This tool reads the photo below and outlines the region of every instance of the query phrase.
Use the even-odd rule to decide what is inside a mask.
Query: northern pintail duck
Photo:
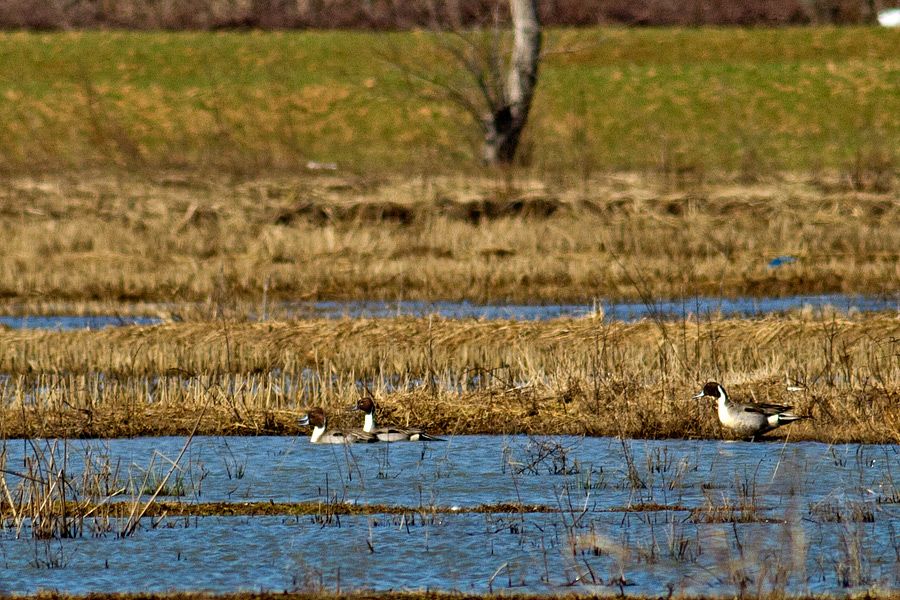
[[[736,402],[729,398],[723,386],[716,382],[707,382],[699,393],[692,397],[696,399],[706,397],[716,398],[718,407],[718,417],[722,425],[734,431],[739,435],[743,437],[755,438],[783,425],[808,417],[795,414],[791,412],[792,406],[763,403]]]
[[[329,444],[356,443],[366,443],[377,442],[378,438],[373,434],[365,432],[361,430],[334,430],[326,431],[327,418],[324,412],[321,408],[313,408],[305,415],[299,418],[298,423],[302,426],[311,425],[313,429],[310,439],[310,443]]]
[[[420,428],[380,427],[376,427],[375,422],[375,414],[376,408],[374,400],[369,395],[359,399],[353,409],[361,411],[365,413],[363,431],[377,436],[378,440],[384,442],[413,441],[445,441],[426,433]]]

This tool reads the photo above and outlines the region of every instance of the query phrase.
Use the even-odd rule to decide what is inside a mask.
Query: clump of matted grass
[[[599,317],[538,322],[451,320],[436,318],[354,319],[254,323],[225,321],[68,332],[0,331],[0,371],[8,373],[0,386],[3,414],[0,429],[5,436],[93,436],[185,433],[196,420],[200,433],[299,433],[295,417],[309,405],[325,406],[339,426],[357,422],[345,410],[363,393],[373,393],[379,401],[382,422],[423,426],[437,434],[492,433],[556,433],[642,437],[722,437],[712,403],[689,398],[707,378],[722,381],[733,396],[791,405],[813,419],[779,430],[791,438],[833,441],[895,441],[900,439],[900,367],[896,360],[900,323],[893,314],[846,318],[798,315],[779,319],[716,319],[675,322],[606,323]]]
[[[0,186],[0,274],[1,311],[14,314],[85,313],[163,315],[178,319],[279,315],[279,300],[445,300],[590,303],[594,299],[676,298],[688,296],[783,295],[833,292],[896,293],[896,262],[900,259],[894,233],[900,228],[900,206],[891,192],[828,191],[796,178],[740,184],[724,180],[676,190],[637,174],[596,177],[581,184],[523,178],[511,183],[466,177],[368,180],[350,177],[289,178],[233,183],[222,178],[190,179],[175,176],[163,182],[85,174],[72,178],[14,179]],[[786,255],[796,261],[770,268],[771,259]]]

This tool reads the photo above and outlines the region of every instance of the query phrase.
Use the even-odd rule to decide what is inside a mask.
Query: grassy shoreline
[[[424,99],[397,65],[409,56],[433,66],[437,79],[455,84],[455,68],[430,33],[302,32],[108,32],[0,33],[0,95],[9,100],[0,105],[0,171],[15,173],[91,168],[154,172],[162,167],[220,171],[241,174],[303,169],[308,161],[331,162],[356,173],[415,173],[475,171],[474,124],[455,106]],[[855,163],[896,169],[900,106],[895,92],[900,71],[895,52],[900,36],[896,29],[872,27],[670,29],[594,28],[550,31],[523,154],[529,169],[542,174],[651,169],[695,177],[725,169],[753,175],[778,170],[852,169]]]
[[[455,320],[431,318],[361,319],[251,323],[226,321],[66,332],[0,331],[0,371],[8,374],[1,389],[0,432],[4,437],[104,437],[187,434],[198,423],[198,433],[221,435],[301,434],[295,419],[308,405],[324,406],[338,426],[357,424],[346,412],[365,384],[378,397],[384,423],[418,424],[439,435],[490,433],[562,434],[648,438],[720,438],[727,435],[718,425],[713,404],[689,400],[705,379],[721,380],[733,396],[792,405],[814,420],[793,424],[776,434],[791,440],[888,443],[900,441],[900,373],[896,359],[900,325],[896,315],[810,316],[799,313],[787,319],[710,319],[687,322],[608,323],[599,318],[530,322]]]

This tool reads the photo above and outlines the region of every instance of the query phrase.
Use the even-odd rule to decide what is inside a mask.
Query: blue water
[[[596,306],[588,304],[549,304],[545,305],[511,304],[480,305],[467,302],[375,301],[366,302],[338,301],[287,304],[286,310],[300,316],[313,316],[331,318],[358,317],[424,316],[432,314],[447,318],[506,319],[519,320],[543,320],[564,317],[582,317],[594,314],[599,306],[605,319],[617,321],[632,321],[648,317],[679,320],[692,316],[717,315],[739,317],[756,317],[809,307],[816,311],[828,307],[844,312],[852,310],[863,312],[900,310],[900,297],[874,297],[837,294],[781,297],[783,298],[720,298],[698,297],[675,301],[629,302],[613,303],[601,300]]]
[[[153,317],[135,316],[112,316],[108,315],[78,316],[54,315],[56,316],[0,316],[0,325],[6,326],[16,329],[40,329],[59,330],[82,329],[98,329],[110,327],[133,325],[150,325],[160,323],[161,319]]]
[[[699,316],[719,315],[727,317],[759,317],[772,314],[779,314],[807,307],[819,311],[829,307],[842,312],[854,311],[867,312],[900,310],[900,296],[875,297],[837,294],[794,296],[779,298],[738,298],[734,299],[699,297],[675,301],[631,302],[614,302],[601,301],[595,304],[476,304],[465,301],[458,302],[390,301],[345,301],[289,302],[277,306],[274,313],[292,318],[380,318],[400,316],[422,316],[433,315],[454,319],[475,318],[479,319],[544,320],[567,317],[583,317],[595,314],[599,308],[606,319],[616,321],[633,321],[645,318],[676,320]],[[0,324],[17,329],[48,329],[52,330],[93,329],[117,326],[158,324],[162,320],[156,317],[94,316],[57,316],[0,316]],[[247,315],[252,319],[259,319],[258,315]]]
[[[693,507],[704,504],[712,489],[719,498],[734,501],[735,479],[752,480],[758,492],[783,494],[783,486],[802,489],[802,499],[816,502],[836,493],[875,500],[893,494],[891,468],[895,468],[900,491],[900,446],[833,446],[810,441],[788,444],[669,440],[632,440],[625,447],[618,440],[606,438],[499,436],[454,436],[444,442],[396,444],[312,445],[306,437],[197,437],[188,448],[177,476],[186,491],[185,498],[200,501],[245,501],[308,502],[328,498],[351,502],[419,506],[467,507],[502,502],[557,505],[557,493],[576,493],[578,500],[605,508],[625,506],[633,502],[675,503]],[[157,466],[177,456],[185,439],[176,437],[67,441],[68,458],[75,473],[82,469],[84,455],[90,455],[95,465],[99,459],[120,465],[121,481],[128,481],[126,466],[132,469],[131,479],[140,479],[153,458]],[[21,464],[32,447],[26,442],[12,440],[4,443],[8,464]],[[637,474],[646,487],[633,488],[629,475]],[[628,472],[626,452],[630,453],[636,470]],[[7,474],[11,486],[17,479]]]
[[[682,593],[737,594],[737,572],[755,589],[782,586],[794,593],[833,593],[872,587],[900,590],[900,479],[900,446],[757,443],[710,441],[625,441],[603,438],[499,436],[458,436],[441,443],[340,446],[311,445],[305,437],[197,438],[188,448],[176,475],[183,495],[165,499],[183,501],[344,501],[408,506],[408,515],[344,516],[326,523],[313,517],[224,517],[145,519],[135,536],[122,540],[109,533],[63,540],[36,541],[7,527],[0,532],[0,591],[26,593],[51,588],[66,592],[200,590],[223,592],[239,590],[435,589],[483,592],[507,589],[530,592],[619,591],[615,582],[624,577],[626,593],[665,595],[669,584]],[[149,471],[163,473],[184,444],[184,438],[141,438],[105,441],[71,441],[53,451],[61,460],[65,449],[68,474],[78,475],[87,455],[94,466],[117,465],[120,484],[129,489]],[[753,522],[706,522],[691,517],[690,509],[753,502],[759,517]],[[462,514],[452,508],[499,502],[535,503],[561,508],[558,514]],[[6,442],[7,471],[18,470],[34,451],[26,441]],[[648,501],[677,507],[666,511],[624,512],[623,508]],[[853,520],[854,510],[871,515],[871,520]],[[6,481],[15,490],[18,480],[7,472]],[[53,448],[42,441],[38,447],[46,456]]]
[[[406,521],[397,516],[342,517],[340,524],[322,526],[309,517],[211,517],[173,522],[126,539],[96,538],[58,542],[19,542],[2,544],[0,591],[28,593],[50,589],[71,592],[160,592],[191,589],[213,592],[247,591],[450,590],[467,592],[512,591],[539,593],[613,593],[619,590],[614,581],[624,579],[626,594],[665,594],[670,583],[681,594],[736,594],[730,570],[738,571],[756,588],[784,587],[794,592],[835,593],[846,592],[833,573],[841,568],[845,524],[803,525],[806,540],[785,536],[778,524],[741,524],[737,545],[731,524],[715,524],[699,527],[685,522],[686,513],[669,512],[650,515],[589,514],[572,528],[572,515],[443,515]],[[895,557],[883,553],[891,547],[871,526],[863,526],[861,565],[848,591],[875,587],[898,591]],[[689,542],[681,558],[671,552],[669,540]],[[776,585],[774,570],[782,566],[790,573]],[[791,541],[801,544],[805,552],[798,556]]]

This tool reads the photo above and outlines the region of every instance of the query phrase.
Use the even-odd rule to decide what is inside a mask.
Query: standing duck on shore
[[[763,403],[738,402],[730,399],[722,385],[716,382],[708,382],[693,398],[711,397],[717,399],[718,417],[721,424],[741,436],[753,439],[786,424],[809,417],[795,414],[791,412],[792,406]]]

